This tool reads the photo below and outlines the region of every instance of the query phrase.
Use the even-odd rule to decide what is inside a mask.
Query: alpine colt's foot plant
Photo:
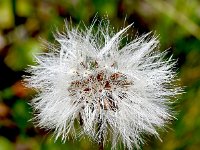
[[[33,99],[31,103],[36,113],[34,120],[39,127],[55,131],[55,138],[61,137],[64,142],[69,134],[78,137],[86,135],[99,143],[99,149],[103,149],[106,143],[110,141],[112,144],[112,149],[116,149],[117,143],[121,142],[130,150],[135,147],[138,148],[144,143],[143,135],[148,134],[160,137],[156,129],[163,128],[166,123],[173,119],[169,106],[171,102],[169,100],[180,92],[180,87],[173,85],[176,80],[176,72],[174,72],[175,61],[171,57],[168,59],[164,58],[168,52],[157,52],[159,42],[157,38],[149,33],[141,36],[124,45],[122,43],[122,39],[126,38],[126,32],[132,25],[127,26],[116,33],[112,32],[106,21],[100,21],[98,29],[94,29],[94,23],[83,31],[79,28],[73,28],[66,24],[66,33],[57,33],[55,38],[58,43],[57,45],[49,44],[49,52],[36,56],[37,66],[31,66],[29,70],[31,76],[26,76],[25,79],[27,86],[38,90],[38,96]],[[79,123],[80,128],[75,127],[75,122]]]

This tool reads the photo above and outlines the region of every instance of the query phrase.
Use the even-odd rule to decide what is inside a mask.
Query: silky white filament
[[[55,39],[59,44],[54,46],[49,46],[49,52],[36,56],[37,65],[29,67],[28,71],[31,75],[24,78],[28,87],[37,89],[38,94],[31,102],[36,114],[34,120],[39,127],[49,129],[54,131],[56,139],[60,136],[64,142],[70,133],[76,137],[87,135],[96,141],[105,143],[110,140],[112,144],[112,149],[116,149],[117,143],[121,141],[129,150],[133,149],[134,147],[139,148],[143,142],[144,144],[143,135],[150,134],[159,137],[158,132],[155,130],[162,127],[173,118],[169,107],[171,102],[169,100],[179,94],[182,89],[175,85],[176,77],[176,72],[174,72],[174,67],[176,63],[172,58],[166,59],[167,51],[159,52],[158,47],[159,42],[157,38],[150,33],[143,35],[124,45],[122,43],[127,31],[133,25],[130,25],[114,34],[106,21],[102,21],[96,30],[94,24],[84,30],[77,28],[73,28],[66,25],[66,33],[56,33]],[[77,120],[80,126],[78,129],[74,126]]]

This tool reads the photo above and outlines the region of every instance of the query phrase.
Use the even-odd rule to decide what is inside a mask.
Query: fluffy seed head
[[[134,147],[138,148],[144,141],[141,135],[150,134],[159,137],[156,129],[161,128],[169,121],[173,118],[169,108],[170,98],[175,96],[179,93],[181,89],[174,85],[176,74],[173,69],[176,62],[170,58],[165,60],[166,52],[157,52],[159,42],[157,38],[149,33],[141,36],[124,45],[123,46],[122,41],[126,36],[126,32],[132,25],[126,27],[115,33],[110,29],[108,21],[100,21],[98,28],[94,29],[94,23],[89,27],[84,30],[66,25],[66,32],[56,34],[55,38],[58,43],[57,45],[51,44],[48,45],[49,52],[41,54],[35,57],[37,65],[29,67],[28,72],[32,75],[24,77],[28,87],[37,89],[38,94],[31,102],[36,114],[34,119],[39,127],[53,130],[56,138],[61,137],[64,142],[70,133],[75,137],[87,135],[99,143],[103,142],[104,144],[108,141],[112,141],[112,148],[115,149],[119,140],[130,150]],[[76,122],[79,122],[79,128],[75,127]]]

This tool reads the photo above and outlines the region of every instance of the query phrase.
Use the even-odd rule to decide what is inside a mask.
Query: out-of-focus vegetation
[[[85,138],[78,141],[74,141],[70,139],[63,145],[59,139],[55,144],[50,134],[43,130],[33,127],[33,123],[28,121],[32,118],[32,111],[28,103],[33,94],[33,91],[26,89],[21,82],[24,70],[28,65],[33,64],[33,54],[42,51],[41,46],[41,38],[53,41],[52,31],[54,31],[58,28],[63,29],[64,19],[71,20],[75,26],[82,20],[88,26],[96,14],[99,18],[107,16],[111,20],[110,22],[116,29],[128,24],[134,22],[134,33],[142,34],[153,30],[159,35],[161,43],[161,50],[169,49],[170,53],[178,60],[177,66],[178,70],[178,75],[181,79],[180,84],[185,87],[185,94],[181,96],[174,107],[177,112],[177,120],[173,121],[168,130],[161,133],[162,142],[153,137],[147,138],[147,143],[141,148],[145,150],[155,149],[162,150],[196,150],[200,149],[200,0],[117,0],[24,0],[0,0],[0,150],[11,150],[13,149],[20,150],[86,150],[98,148],[95,143],[90,143]]]

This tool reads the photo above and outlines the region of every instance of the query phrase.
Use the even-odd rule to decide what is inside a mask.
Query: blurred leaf
[[[93,0],[93,2],[97,12],[99,12],[102,16],[107,15],[110,17],[114,17],[117,13],[117,8],[118,0],[108,0],[110,1],[104,0]]]
[[[6,29],[12,27],[14,24],[14,17],[12,11],[12,5],[11,0],[0,0],[0,28]]]
[[[21,16],[25,17],[26,16],[27,17],[31,15],[33,10],[33,4],[31,3],[34,3],[29,0],[17,0],[16,3],[17,1],[16,6],[16,11],[19,16]]]
[[[6,64],[11,68],[14,70],[23,70],[26,66],[27,68],[27,64],[32,64],[33,62],[33,55],[38,52],[40,51],[39,44],[36,40],[32,39],[28,39],[28,40],[18,43],[11,48],[5,60]]]
[[[20,100],[20,99],[16,101],[12,109],[13,116],[15,121],[21,130],[22,134],[25,134],[22,132],[25,132],[25,129],[29,126],[30,122],[29,121],[31,117],[31,110],[29,105],[28,105],[26,101],[22,100]]]
[[[10,112],[10,108],[6,105],[4,103],[0,102],[0,119],[2,119],[7,118],[5,117],[9,116]],[[1,126],[1,123],[0,124]],[[1,120],[0,121],[1,122]]]
[[[24,138],[23,137],[19,137],[15,147],[16,147],[16,150],[44,150],[40,148],[40,143],[35,139],[37,138],[32,138],[28,137]]]
[[[0,137],[0,150],[13,150],[14,148],[13,144],[7,139],[1,136]]]
[[[11,99],[12,98],[14,94],[11,88],[10,87],[5,89],[1,92],[1,95],[4,100],[5,99]]]

